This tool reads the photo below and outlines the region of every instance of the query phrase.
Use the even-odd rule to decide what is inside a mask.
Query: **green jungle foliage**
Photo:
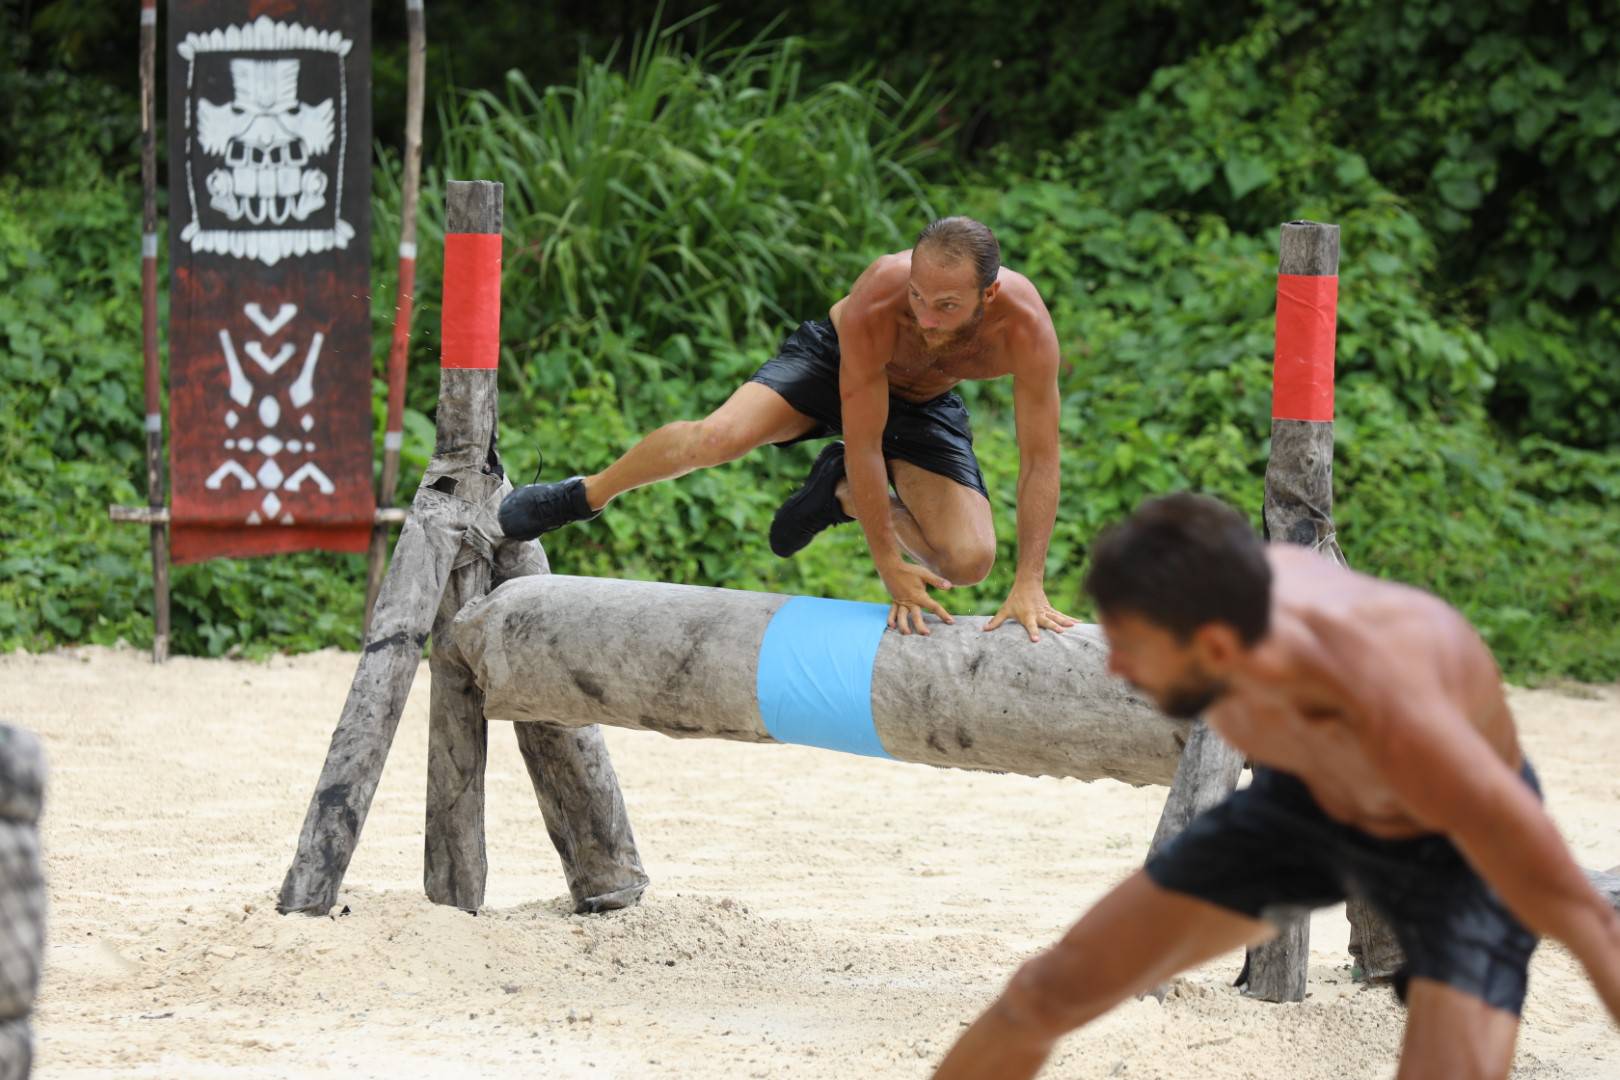
[[[910,3],[791,12],[784,26],[815,39],[710,35],[711,18],[582,57],[570,80],[477,68],[457,82],[482,90],[437,93],[422,203],[420,289],[407,417],[407,484],[431,451],[444,178],[486,176],[506,183],[501,449],[515,482],[598,469],[649,427],[716,407],[801,319],[818,317],[875,254],[904,247],[931,214],[969,212],[996,228],[1007,260],[1042,288],[1064,345],[1063,496],[1047,576],[1054,603],[1083,617],[1077,589],[1090,536],[1148,494],[1189,486],[1217,492],[1258,518],[1268,434],[1276,225],[1301,216],[1342,225],[1336,491],[1340,543],[1356,567],[1435,590],[1474,619],[1513,678],[1620,676],[1620,306],[1619,22],[1596,4],[1270,3],[1109,5],[1017,31],[988,22],[970,50],[939,39]],[[128,154],[133,103],[95,80],[18,64],[0,77],[14,113],[0,143],[0,370],[0,647],[149,639],[150,569],[145,530],[106,522],[107,502],[144,502],[137,263],[138,185]],[[762,532],[816,449],[778,450],[625,497],[594,523],[547,538],[556,570],[881,599],[857,528],[835,528],[789,562],[771,557]],[[203,655],[356,644],[364,568],[358,557],[308,555],[175,568],[175,649]],[[1016,453],[1009,386],[966,385],[1002,547],[988,582],[943,597],[956,613],[993,611],[1011,582]],[[379,373],[389,334],[399,216],[398,155],[382,146],[374,206],[374,305]],[[728,4],[723,15],[758,30],[770,16]],[[94,55],[93,19],[77,46]]]

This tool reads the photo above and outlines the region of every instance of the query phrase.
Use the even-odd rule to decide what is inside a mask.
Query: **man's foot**
[[[513,491],[504,498],[498,510],[498,521],[503,532],[509,539],[527,541],[572,522],[593,520],[601,511],[591,509],[587,500],[583,476],[575,476],[562,481],[522,486]]]
[[[774,516],[769,535],[771,550],[780,557],[789,557],[806,546],[817,533],[828,527],[855,520],[843,511],[836,493],[839,482],[844,478],[844,442],[836,441],[824,448],[813,464],[806,480],[783,504]]]

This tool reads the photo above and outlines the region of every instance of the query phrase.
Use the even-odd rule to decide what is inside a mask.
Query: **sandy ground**
[[[789,747],[681,741],[619,730],[607,734],[652,886],[640,908],[605,916],[574,917],[515,745],[502,724],[491,733],[488,907],[477,917],[427,904],[420,885],[428,669],[423,665],[344,892],[342,917],[279,917],[272,907],[356,660],[336,651],[258,664],[180,659],[156,669],[135,651],[93,649],[45,656],[0,655],[0,717],[42,732],[53,767],[43,833],[51,900],[50,940],[37,1022],[37,1078],[506,1077],[922,1077],[1022,959],[1050,941],[1100,893],[1139,865],[1165,790],[943,771]],[[1301,1005],[1266,1006],[1230,989],[1238,954],[1178,979],[1167,999],[1133,1002],[1064,1043],[1047,1077],[1356,1079],[1391,1076],[1404,1016],[1388,990],[1350,983],[1342,908],[1315,917],[1309,998]],[[1620,686],[1513,692],[1525,743],[1542,771],[1555,816],[1585,866],[1620,864]],[[1516,1076],[1539,1078],[1620,1078],[1620,1038],[1568,954],[1544,945],[1536,957]]]

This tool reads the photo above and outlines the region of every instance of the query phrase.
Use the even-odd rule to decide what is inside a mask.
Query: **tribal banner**
[[[366,550],[373,522],[369,246],[370,146],[369,4],[356,0],[170,0],[168,23],[171,485],[174,563],[317,548],[353,552]]]

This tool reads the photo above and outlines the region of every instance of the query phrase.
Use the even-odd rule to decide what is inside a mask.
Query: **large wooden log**
[[[654,731],[676,737],[706,737],[758,742],[783,742],[768,729],[759,704],[760,651],[767,629],[790,598],[784,595],[644,582],[548,575],[509,582],[463,613],[454,626],[454,641],[484,692],[486,714],[492,719],[604,725]],[[944,766],[1090,779],[1111,777],[1135,784],[1169,784],[1191,725],[1165,717],[1106,672],[1106,648],[1096,627],[1080,626],[1033,644],[1014,627],[984,634],[982,617],[959,617],[954,626],[934,625],[930,637],[883,633],[870,664],[870,726],[877,739],[874,752],[906,761]],[[826,677],[828,665],[809,639],[803,667]]]

